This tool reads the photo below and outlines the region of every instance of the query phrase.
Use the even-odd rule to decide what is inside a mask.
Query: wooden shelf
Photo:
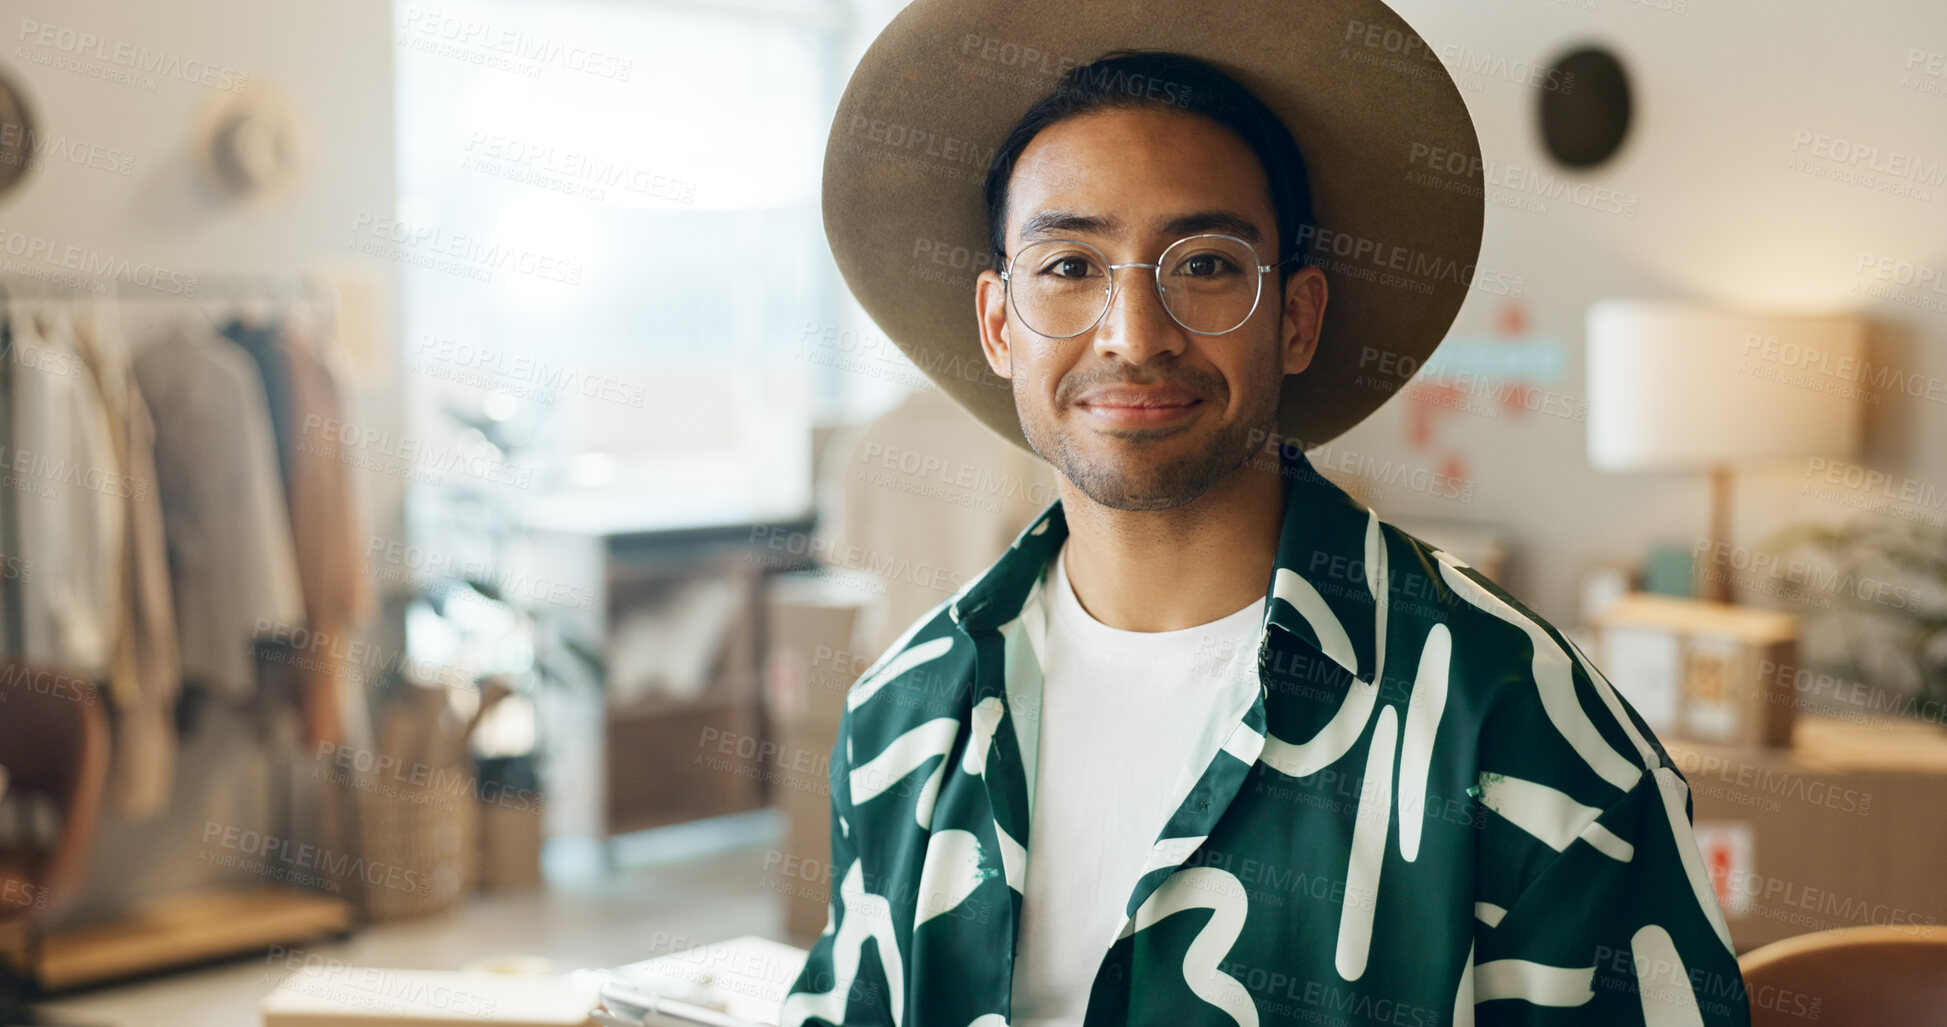
[[[41,935],[36,952],[23,926],[14,923],[0,930],[0,956],[14,972],[31,980],[43,993],[55,993],[82,986],[129,978],[349,931],[355,914],[350,903],[332,896],[289,889],[211,889],[166,895],[115,920],[81,925]]]

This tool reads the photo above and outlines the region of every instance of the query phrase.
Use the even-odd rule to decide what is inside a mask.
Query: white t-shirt
[[[1040,736],[1031,811],[1023,912],[1013,977],[1013,1027],[1079,1027],[1096,971],[1123,922],[1125,905],[1157,836],[1259,691],[1255,662],[1264,599],[1205,625],[1165,632],[1135,632],[1112,628],[1096,620],[1079,602],[1066,576],[1063,546],[1025,615],[1046,618]]]

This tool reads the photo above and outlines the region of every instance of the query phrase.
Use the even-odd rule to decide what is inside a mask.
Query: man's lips
[[[1133,387],[1119,386],[1090,391],[1079,398],[1075,404],[1084,415],[1100,423],[1121,427],[1151,426],[1165,424],[1185,418],[1202,402],[1202,398],[1188,391],[1172,386]]]
[[[1201,401],[1199,397],[1189,391],[1170,386],[1134,387],[1122,386],[1089,391],[1077,400],[1077,406],[1107,408],[1133,408],[1137,409],[1186,407]]]

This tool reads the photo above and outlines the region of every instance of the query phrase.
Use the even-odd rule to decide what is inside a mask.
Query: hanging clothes
[[[22,557],[28,562],[20,594],[23,618],[20,650],[27,660],[98,680],[105,678],[111,662],[112,612],[120,584],[123,482],[108,412],[73,340],[68,324],[49,307],[17,303],[8,313],[14,368],[13,450],[0,459],[7,486],[17,491]]]
[[[286,501],[277,485],[280,475],[262,380],[248,357],[205,323],[185,319],[134,358],[138,385],[151,410],[156,428],[155,459],[184,681],[198,683],[231,700],[248,700],[256,692],[252,640],[261,627],[287,632],[306,623]]]
[[[155,424],[137,382],[130,355],[110,316],[84,308],[74,320],[75,339],[104,403],[113,432],[112,441],[128,487],[122,491],[125,529],[114,623],[109,690],[115,713],[107,800],[113,809],[133,819],[147,819],[165,810],[173,786],[176,754],[173,713],[180,687],[181,669],[155,460]]]
[[[360,479],[339,443],[324,433],[305,434],[304,425],[349,423],[342,370],[328,341],[298,315],[275,322],[232,321],[222,331],[255,360],[268,399],[309,627],[328,639],[344,639],[366,622],[377,608],[374,590],[365,566],[365,543],[370,537]],[[300,674],[303,733],[307,746],[345,741],[348,718],[364,715],[359,674],[327,653]]]

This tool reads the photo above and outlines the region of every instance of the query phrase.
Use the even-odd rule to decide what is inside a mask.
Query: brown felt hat
[[[1284,381],[1279,432],[1310,448],[1352,428],[1399,390],[1442,341],[1473,279],[1484,217],[1479,142],[1463,98],[1433,49],[1381,0],[1095,0],[1049,4],[1004,0],[915,0],[891,21],[862,57],[844,93],[829,138],[824,168],[823,211],[826,234],[846,283],[873,321],[940,388],[997,433],[1032,452],[1020,429],[1009,382],[990,371],[981,352],[973,293],[975,276],[989,265],[983,186],[988,164],[1014,123],[1070,69],[1117,49],[1169,50],[1204,60],[1238,80],[1283,120],[1305,156],[1317,229],[1300,247],[1326,275],[1330,290],[1319,348],[1308,370]],[[1167,97],[1168,91],[1132,81],[1129,88]]]

